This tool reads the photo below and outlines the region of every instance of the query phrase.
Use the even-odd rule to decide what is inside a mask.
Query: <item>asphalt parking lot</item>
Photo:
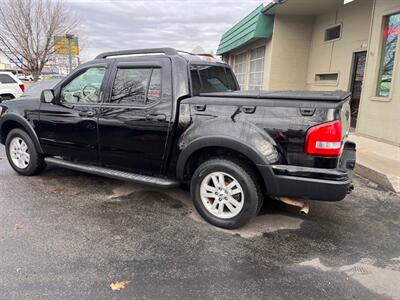
[[[346,299],[400,299],[400,197],[358,177],[355,178],[355,191],[343,201],[336,203],[312,202],[309,216],[301,216],[297,209],[278,203],[269,203],[249,226],[234,232],[218,229],[202,221],[194,211],[187,192],[180,190],[161,190],[51,167],[38,177],[22,177],[13,172],[5,158],[4,147],[0,146],[0,299],[107,299],[113,298],[182,299],[321,299],[325,298]],[[109,285],[118,281],[125,281],[125,288],[114,292]]]

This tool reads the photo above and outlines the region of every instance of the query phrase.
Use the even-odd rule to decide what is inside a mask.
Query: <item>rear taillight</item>
[[[304,150],[306,154],[315,156],[332,157],[336,157],[340,156],[341,151],[342,147],[342,129],[341,122],[338,120],[311,127],[308,131],[306,137],[305,146]]]
[[[23,93],[25,89],[25,86],[22,82],[20,85],[19,83],[19,86],[22,91]]]

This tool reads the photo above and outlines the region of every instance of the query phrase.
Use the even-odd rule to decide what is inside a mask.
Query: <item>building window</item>
[[[265,47],[263,46],[251,50],[250,53],[250,62],[249,83],[249,90],[261,90],[263,87],[263,79],[264,63]]]
[[[395,57],[397,45],[400,32],[400,13],[399,13],[385,17],[384,22],[383,38],[383,42],[379,74],[377,90],[377,96],[382,97],[389,97],[392,83],[393,72],[395,61]]]
[[[340,23],[339,25],[336,25],[325,30],[325,36],[324,40],[327,41],[331,41],[339,39],[341,35],[341,31],[342,27]]]
[[[337,73],[324,73],[320,74],[316,74],[315,77],[315,81],[324,81],[337,82],[339,74]]]
[[[234,71],[239,84],[242,90],[245,86],[245,82],[247,65],[247,53],[245,52],[243,53],[235,56],[235,58]]]

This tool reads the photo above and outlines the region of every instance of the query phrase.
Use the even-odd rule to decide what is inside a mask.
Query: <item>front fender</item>
[[[43,154],[44,153],[39,141],[39,139],[35,131],[30,123],[24,118],[20,115],[13,113],[7,113],[1,117],[0,120],[0,131],[1,141],[4,145],[6,136],[3,136],[2,132],[9,122],[15,122],[19,124],[29,135],[32,139],[39,153]]]

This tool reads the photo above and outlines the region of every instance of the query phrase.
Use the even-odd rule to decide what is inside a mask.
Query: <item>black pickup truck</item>
[[[225,228],[236,228],[245,224],[258,213],[266,196],[272,198],[283,197],[312,200],[335,201],[343,199],[350,190],[355,159],[355,144],[347,140],[350,122],[349,93],[340,91],[330,92],[288,91],[284,92],[262,91],[242,92],[229,66],[206,55],[196,55],[169,48],[160,48],[102,53],[94,60],[80,66],[52,89],[43,91],[40,98],[24,98],[5,102],[0,105],[0,143],[5,144],[8,161],[17,173],[24,175],[36,175],[48,164],[100,175],[165,187],[190,184],[192,199],[197,210],[209,223]]]

